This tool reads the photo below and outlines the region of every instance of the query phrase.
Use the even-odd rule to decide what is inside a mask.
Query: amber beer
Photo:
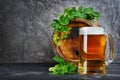
[[[80,28],[79,32],[80,46],[80,59],[78,71],[81,74],[105,74],[106,72],[106,68],[105,70],[106,66],[106,44],[107,42],[105,33],[103,28],[97,27],[86,27],[84,28]]]

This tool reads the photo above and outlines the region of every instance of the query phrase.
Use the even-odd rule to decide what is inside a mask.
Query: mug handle
[[[107,38],[108,42],[107,40],[108,43],[107,43],[110,47],[108,52],[109,54],[107,59],[106,60],[106,66],[107,66],[111,63],[113,62],[114,56],[114,46],[113,39],[111,34],[107,33],[108,40]]]

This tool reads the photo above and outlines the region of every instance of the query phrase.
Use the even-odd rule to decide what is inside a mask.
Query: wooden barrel
[[[88,21],[84,19],[80,18],[76,18],[76,19],[70,21],[69,25],[66,27],[70,27],[73,29],[70,30],[68,38],[64,40],[59,40],[60,42],[60,46],[57,46],[54,42],[53,40],[52,43],[52,44],[55,54],[63,58],[68,61],[70,61],[77,62],[79,59],[79,53],[80,55],[79,50],[80,43],[79,40],[79,28],[82,27],[88,26],[86,27],[90,26],[89,27],[93,26],[98,27],[99,26],[98,22],[95,22],[95,21],[91,23]],[[54,37],[54,32],[53,35]],[[61,34],[62,36],[62,33]]]

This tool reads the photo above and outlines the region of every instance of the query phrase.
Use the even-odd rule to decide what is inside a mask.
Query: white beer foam
[[[100,27],[81,27],[83,28],[79,28],[79,35],[84,35],[82,34],[86,35],[99,34],[105,34],[104,28]]]

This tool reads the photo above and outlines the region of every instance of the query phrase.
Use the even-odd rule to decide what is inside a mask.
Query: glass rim
[[[79,28],[79,34],[105,34],[105,29],[102,27],[81,27],[83,28]]]

